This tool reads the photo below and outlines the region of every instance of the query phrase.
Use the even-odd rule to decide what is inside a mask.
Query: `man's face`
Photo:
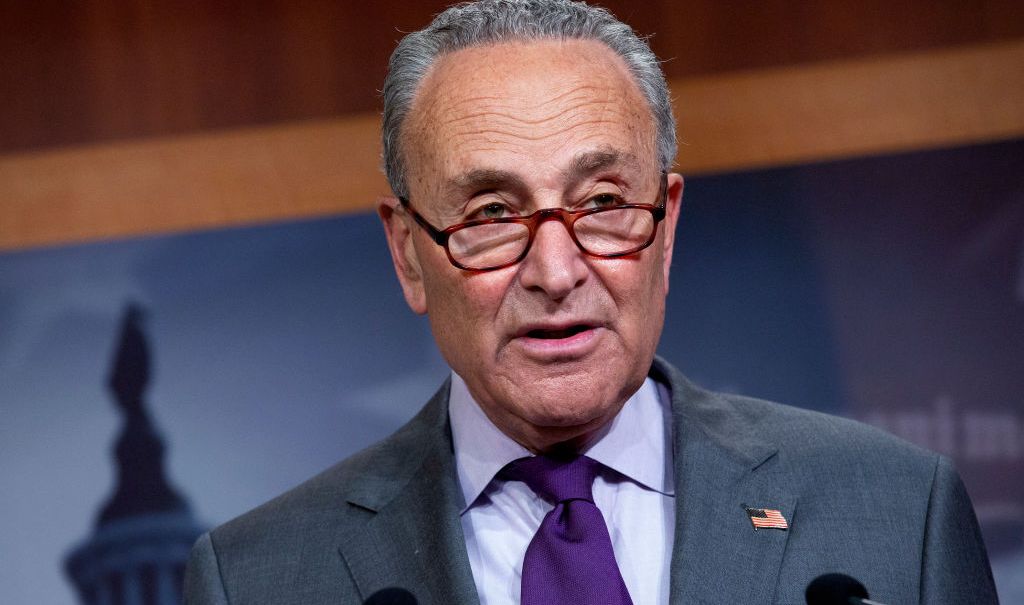
[[[593,258],[579,250],[560,221],[542,222],[526,259],[515,265],[495,271],[471,272],[452,267],[443,250],[389,199],[380,206],[397,271],[410,307],[418,313],[427,313],[440,350],[496,427],[536,452],[566,440],[584,440],[608,422],[643,381],[650,366],[662,327],[673,238],[683,179],[670,174],[666,215],[653,245],[638,253],[618,259]],[[612,194],[634,203],[658,203],[660,171],[655,152],[655,126],[647,106],[622,61],[602,44],[591,41],[541,41],[499,44],[461,50],[439,59],[424,79],[402,133],[411,205],[439,229],[475,218],[529,214],[548,207],[583,208]]]

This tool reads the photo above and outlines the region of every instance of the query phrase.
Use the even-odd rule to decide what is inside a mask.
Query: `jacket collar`
[[[743,506],[777,509],[791,524],[795,518],[796,498],[772,470],[779,449],[758,431],[756,415],[745,413],[733,398],[700,389],[662,359],[655,359],[651,374],[672,388],[676,489],[676,527],[671,569],[670,602],[675,603],[722,603],[767,604],[772,602],[789,531],[770,529],[755,530]]]
[[[408,589],[422,605],[478,602],[458,513],[463,505],[456,478],[447,410],[449,386],[447,381],[418,415],[392,436],[360,455],[374,462],[347,490],[347,505],[368,513],[366,522],[347,534],[338,546],[363,599],[384,588],[394,587]]]

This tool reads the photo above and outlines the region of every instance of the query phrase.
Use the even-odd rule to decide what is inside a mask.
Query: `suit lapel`
[[[676,505],[676,526],[671,567],[671,603],[743,603],[747,605],[771,604],[789,532],[772,529],[755,530],[741,505],[779,510],[792,525],[795,518],[797,498],[768,471],[777,448],[761,439],[751,420],[740,415],[728,401],[694,386],[672,367],[656,358],[651,375],[672,387]],[[397,587],[409,590],[422,605],[478,602],[459,517],[463,502],[457,483],[447,411],[448,386],[443,387],[418,416],[370,457],[383,468],[368,469],[359,485],[352,486],[348,504],[367,518],[356,530],[347,531],[338,548],[364,600],[379,589]]]
[[[443,387],[420,414],[388,446],[387,455],[375,457],[385,468],[377,469],[365,484],[354,490],[348,505],[363,510],[368,519],[364,525],[349,533],[338,548],[364,600],[379,589],[394,587],[408,589],[421,605],[477,602],[459,517],[463,499],[457,484],[447,413],[448,387]]]
[[[777,448],[761,439],[751,421],[737,413],[727,401],[695,387],[670,366],[656,359],[655,373],[661,372],[673,389],[674,456],[676,487],[676,532],[671,567],[671,603],[743,603],[747,605],[768,604],[772,602],[789,532],[776,529],[755,530],[742,505],[779,510],[789,522],[793,522],[797,502],[795,496],[768,471]]]

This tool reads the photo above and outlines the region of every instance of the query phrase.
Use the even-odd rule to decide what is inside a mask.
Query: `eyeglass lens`
[[[645,246],[652,235],[656,222],[653,215],[649,210],[641,208],[612,208],[580,217],[572,225],[576,241],[587,253],[603,256],[609,256],[633,252]],[[469,268],[489,268],[512,262],[523,254],[530,241],[530,228],[523,223],[492,223],[466,227],[452,233],[448,241],[448,249],[454,260]]]

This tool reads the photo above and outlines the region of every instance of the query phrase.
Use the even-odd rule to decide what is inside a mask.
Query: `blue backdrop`
[[[405,308],[376,217],[364,214],[326,220],[0,254],[0,501],[0,600],[12,603],[74,603],[75,597],[62,572],[62,559],[75,544],[89,535],[100,506],[115,488],[110,448],[121,424],[105,384],[125,303],[144,304],[154,368],[148,408],[168,444],[168,475],[207,526],[226,521],[385,435],[414,413],[448,372],[436,351],[426,321]],[[690,179],[687,183],[661,353],[703,385],[861,418],[955,458],[981,518],[1004,602],[1024,601],[1024,333],[1024,141]]]

